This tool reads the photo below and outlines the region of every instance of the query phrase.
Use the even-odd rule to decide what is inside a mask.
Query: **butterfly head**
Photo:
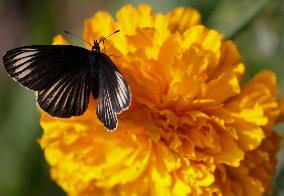
[[[94,40],[94,45],[92,47],[92,51],[98,53],[100,52],[100,47],[99,44],[101,43],[96,40]]]
[[[120,30],[116,30],[116,31],[106,37],[102,37],[98,42],[98,40],[94,40],[94,45],[92,47],[92,51],[96,53],[100,53],[100,48],[99,44],[102,42],[104,45],[104,42],[106,39],[114,34],[118,33]]]

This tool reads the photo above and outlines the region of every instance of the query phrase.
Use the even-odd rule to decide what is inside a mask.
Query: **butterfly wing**
[[[99,119],[103,122],[105,127],[109,130],[114,130],[117,126],[118,123],[117,118],[117,114],[127,109],[131,102],[131,93],[128,85],[126,81],[119,71],[108,56],[102,53],[100,61],[99,78],[99,93],[97,111],[97,115]]]
[[[89,54],[90,52],[86,49],[80,47],[68,45],[36,45],[32,46],[26,46],[17,48],[9,51],[3,56],[3,60],[4,66],[8,74],[15,80],[21,84],[29,89],[36,91],[40,91],[56,82],[63,76],[67,73],[71,72],[78,67],[84,67],[88,66],[89,60]]]
[[[38,104],[41,108],[52,116],[66,118],[73,116],[77,116],[82,114],[86,111],[89,101],[89,97],[91,92],[90,83],[91,85],[90,77],[90,73],[83,69],[77,68],[63,76],[57,81],[52,85],[45,89],[38,92],[37,96],[37,100]]]
[[[106,82],[105,78],[101,73],[99,76],[100,83],[99,88],[99,94],[97,106],[97,111],[96,109],[98,119],[101,121],[108,130],[114,130],[117,128],[118,122],[117,115],[114,110],[113,107],[112,101],[110,97],[109,91],[108,91]]]
[[[61,117],[68,117],[80,115],[86,110],[88,103],[91,90],[90,89],[89,56],[90,52],[84,48],[68,45],[36,45],[17,48],[9,51],[4,55],[3,60],[5,68],[9,75],[24,86],[32,90],[37,91],[37,101],[39,106],[45,111],[52,116]]]

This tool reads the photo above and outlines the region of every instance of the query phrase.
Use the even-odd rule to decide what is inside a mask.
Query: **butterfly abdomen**
[[[96,76],[94,72],[94,76],[92,73],[91,78],[91,84],[92,82],[91,87],[92,91],[92,95],[94,99],[97,99],[99,95],[99,79],[97,74]]]

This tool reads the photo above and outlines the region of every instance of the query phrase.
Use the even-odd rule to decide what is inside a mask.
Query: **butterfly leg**
[[[105,47],[104,40],[107,38],[104,37],[100,38],[99,44],[100,43],[102,42],[103,46],[102,52],[103,51],[105,51]]]

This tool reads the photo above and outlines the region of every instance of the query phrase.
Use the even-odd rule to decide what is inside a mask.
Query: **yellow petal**
[[[186,30],[183,35],[184,39],[182,42],[182,47],[184,48],[188,48],[195,44],[199,45],[203,48],[212,52],[213,52],[215,59],[211,59],[214,60],[216,65],[218,63],[221,53],[221,45],[223,40],[223,36],[219,33],[217,31],[211,30],[206,29],[204,26],[200,25],[196,25]]]
[[[215,80],[209,82],[206,87],[206,94],[205,96],[209,99],[210,99],[214,100],[216,104],[218,104],[222,103],[228,99],[229,98],[239,93],[240,93],[240,89],[239,84],[237,79],[234,75],[230,74],[222,74],[220,77]]]
[[[176,31],[182,34],[184,31],[192,26],[196,25],[201,23],[201,17],[199,13],[195,10],[190,8],[180,7],[168,13],[169,23],[169,27],[171,31],[172,32],[176,32]]]
[[[129,4],[120,9],[116,14],[116,15],[118,22],[119,26],[118,26],[121,31],[122,31],[127,35],[133,35],[135,32],[136,27],[138,26],[139,16],[137,12],[133,6]],[[128,19],[132,18],[131,19],[131,20]]]
[[[68,43],[66,39],[61,35],[58,35],[54,37],[53,40],[52,44],[55,45],[67,45]]]
[[[233,139],[232,137],[225,135],[221,135],[220,140],[222,151],[222,153],[218,154],[215,155],[215,159],[217,163],[223,163],[233,167],[237,167],[240,165],[240,161],[244,158],[244,152],[241,150]]]
[[[93,44],[94,42],[94,40],[99,40],[100,38],[108,36],[116,30],[118,30],[110,14],[106,12],[101,11],[96,14],[91,18],[84,21],[85,26],[83,34],[85,39],[90,43]],[[90,49],[90,45],[86,44],[86,47]],[[110,37],[111,40],[114,37]]]

